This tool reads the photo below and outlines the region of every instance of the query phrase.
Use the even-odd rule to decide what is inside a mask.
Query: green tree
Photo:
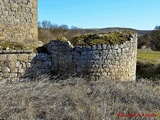
[[[154,30],[160,30],[160,26],[158,25],[156,26],[155,26]]]
[[[145,46],[149,47],[149,46],[151,39],[150,35],[149,34],[145,34],[145,35],[138,37],[138,48],[140,48],[145,45]]]
[[[151,35],[151,40],[152,38],[151,42],[153,46],[153,50],[160,50],[160,31],[158,30],[154,30]]]

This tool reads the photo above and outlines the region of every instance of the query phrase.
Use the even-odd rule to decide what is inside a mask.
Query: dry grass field
[[[0,119],[3,120],[117,120],[135,120],[148,120],[153,119],[157,120],[160,119],[160,81],[153,81],[142,79],[140,79],[134,82],[129,82],[111,81],[105,80],[94,81],[90,81],[80,78],[75,78],[71,77],[65,80],[57,80],[46,75],[41,75],[34,80],[9,83],[4,82],[0,81]],[[139,114],[140,116],[133,117],[117,117],[118,113],[133,114]],[[156,117],[146,116],[141,116],[144,112],[145,115],[150,114],[156,114]]]

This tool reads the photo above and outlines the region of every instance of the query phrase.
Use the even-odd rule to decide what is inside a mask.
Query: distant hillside
[[[97,28],[93,29],[80,29],[81,33],[85,34],[88,33],[100,33],[111,32],[115,32],[113,31],[119,32],[125,30],[131,30],[139,34],[137,35],[140,36],[141,36],[145,34],[151,34],[152,30],[138,30],[130,28],[125,28],[113,27],[109,27],[111,28],[107,28],[95,29]]]

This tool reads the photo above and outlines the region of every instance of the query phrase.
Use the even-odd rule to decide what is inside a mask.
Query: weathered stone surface
[[[76,46],[75,49],[75,51],[79,52],[82,51],[82,47],[80,46]]]
[[[118,44],[114,44],[116,45],[113,45],[113,49],[118,49],[119,48]]]
[[[11,71],[10,68],[6,67],[3,67],[2,72],[5,73],[9,73]]]
[[[91,48],[92,50],[96,50],[96,45],[92,45]]]
[[[118,48],[117,53],[121,53],[121,48]]]
[[[24,69],[19,68],[18,71],[20,73],[24,73]]]
[[[96,49],[99,50],[103,49],[102,48],[100,44],[98,45],[96,45]]]
[[[7,55],[5,54],[0,54],[0,60],[2,61],[6,61],[7,59]]]
[[[57,50],[58,49],[57,46],[52,46],[51,50],[52,49],[53,50]]]
[[[20,63],[21,65],[20,61],[15,61],[15,63],[16,67],[20,67]]]
[[[11,61],[16,61],[17,59],[17,55],[15,54],[11,54],[8,56],[8,60]]]
[[[1,26],[4,25],[5,27],[5,29],[3,29],[3,31],[0,30],[3,36],[0,37],[3,38],[7,41],[12,41],[21,42],[34,41],[38,41],[38,29],[37,8],[37,0],[15,0],[17,1],[9,0],[0,0],[0,8],[1,22]],[[3,27],[0,27],[0,28],[4,28]]]
[[[106,44],[102,44],[101,46],[104,51],[107,47],[107,45]]]
[[[83,46],[82,50],[83,48],[83,52],[84,51],[88,52],[91,51],[91,46]]]
[[[31,53],[30,55],[29,53],[28,59],[30,60],[34,59],[35,56],[36,58],[36,53]]]
[[[100,58],[99,54],[93,54],[93,55],[92,59],[95,60],[101,59]]]
[[[17,70],[16,65],[14,61],[8,63],[9,67],[12,72],[17,72]]]
[[[27,62],[29,60],[28,57],[29,59],[28,55],[29,54],[19,54],[18,56],[18,60]]]

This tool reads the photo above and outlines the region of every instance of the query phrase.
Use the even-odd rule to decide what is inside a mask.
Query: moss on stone
[[[7,41],[4,41],[0,43],[1,49],[5,49],[3,50],[8,49],[14,49],[12,50],[20,49],[24,49],[25,46],[20,43]]]
[[[125,41],[129,40],[129,37],[131,33],[130,31],[124,31],[122,32],[114,32],[102,34],[86,34],[79,36],[74,37],[69,41],[74,45],[82,45],[86,46],[89,45],[104,44],[112,45],[115,44],[120,44],[124,42]]]
[[[2,42],[1,40],[0,45],[0,50],[4,50],[8,49],[13,50],[31,50],[32,49],[35,53],[36,51],[35,52],[36,48],[33,46],[29,45],[25,45],[22,43],[8,41],[4,41]]]

